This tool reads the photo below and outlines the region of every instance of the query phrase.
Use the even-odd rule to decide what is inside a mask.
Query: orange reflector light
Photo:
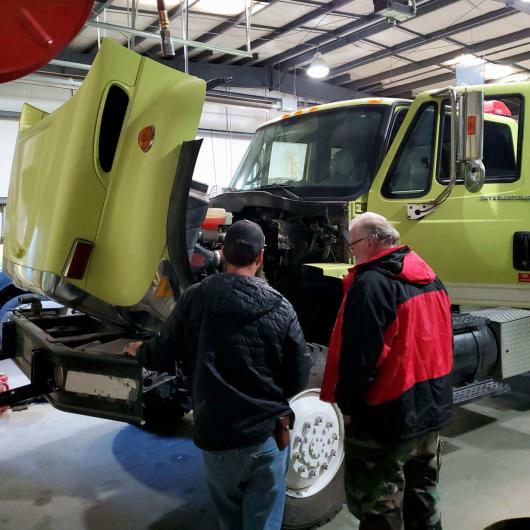
[[[476,116],[473,115],[469,115],[467,119],[467,135],[470,136],[474,136],[476,133]]]
[[[307,110],[309,110],[309,112],[314,112],[318,110],[318,106],[315,106],[311,107]]]
[[[65,269],[65,277],[72,279],[82,279],[85,273],[93,247],[93,243],[89,241],[78,239],[76,239],[71,250]]]
[[[294,113],[295,116],[299,116],[299,115],[303,114],[304,111],[303,110],[299,110],[295,112]]]
[[[280,117],[283,119],[285,119],[289,117],[290,115],[290,113],[285,113],[287,114],[284,114]]]
[[[378,104],[383,103],[383,100],[381,99],[370,99],[366,101],[368,102],[366,103],[371,104]]]
[[[143,152],[148,152],[152,146],[154,140],[155,134],[155,128],[153,125],[149,125],[141,130],[138,136],[138,144],[140,148],[141,148]]]

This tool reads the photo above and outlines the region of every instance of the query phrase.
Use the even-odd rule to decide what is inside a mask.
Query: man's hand
[[[135,341],[137,342],[132,342],[127,344],[123,349],[122,352],[127,356],[132,357],[136,357],[137,351],[139,348],[143,343],[140,341]]]
[[[349,427],[351,424],[351,416],[347,415],[343,415],[343,422],[345,429]]]

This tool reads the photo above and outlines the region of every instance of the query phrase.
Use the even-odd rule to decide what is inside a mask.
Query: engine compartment
[[[342,284],[339,279],[324,275],[322,269],[304,265],[308,264],[349,263],[348,249],[343,234],[347,227],[347,205],[343,203],[322,203],[299,201],[287,201],[295,204],[275,204],[268,193],[263,193],[261,204],[255,192],[248,192],[253,196],[248,202],[243,200],[246,192],[238,192],[237,203],[232,200],[231,193],[214,198],[217,219],[221,220],[219,213],[222,207],[227,213],[227,222],[215,226],[210,222],[205,224],[199,233],[198,242],[192,261],[194,272],[200,276],[213,272],[211,266],[209,271],[206,263],[212,264],[212,260],[197,259],[197,255],[204,255],[204,249],[215,252],[221,249],[230,222],[247,219],[260,225],[265,235],[266,246],[263,273],[268,282],[291,302],[298,315],[303,331],[308,341],[327,345],[342,296]]]

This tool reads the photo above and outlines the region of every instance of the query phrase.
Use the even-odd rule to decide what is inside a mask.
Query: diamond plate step
[[[490,395],[500,395],[508,392],[512,389],[508,384],[495,381],[492,378],[487,380],[481,381],[468,384],[463,387],[453,388],[453,404],[458,405],[470,402],[476,399]]]

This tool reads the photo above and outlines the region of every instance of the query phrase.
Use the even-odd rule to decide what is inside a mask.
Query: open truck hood
[[[160,64],[126,49],[113,41],[105,40],[85,81],[75,95],[55,112],[49,114],[27,105],[23,108],[10,182],[5,230],[3,267],[18,287],[45,295],[98,317],[147,329],[156,329],[173,308],[176,289],[189,283],[188,252],[207,207],[206,189],[194,187],[191,216],[176,215],[182,226],[171,228],[186,235],[173,244],[174,268],[169,265],[166,232],[172,190],[171,212],[186,210],[194,164],[198,147],[194,140],[205,96],[205,82]]]

